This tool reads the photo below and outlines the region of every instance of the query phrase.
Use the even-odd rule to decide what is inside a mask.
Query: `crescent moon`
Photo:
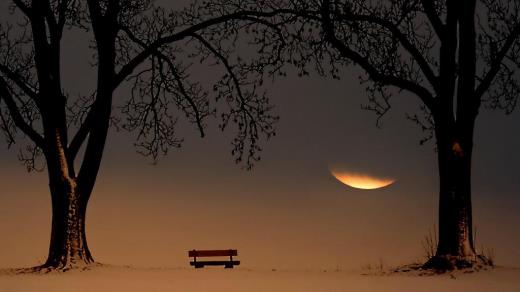
[[[339,181],[346,185],[357,189],[370,190],[382,188],[386,187],[394,183],[397,180],[390,178],[381,178],[373,176],[368,175],[349,172],[333,170],[330,170],[331,174]]]

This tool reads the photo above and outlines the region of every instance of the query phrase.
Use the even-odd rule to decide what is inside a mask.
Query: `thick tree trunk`
[[[472,229],[471,171],[472,147],[472,126],[461,134],[443,127],[437,127],[437,146],[440,184],[439,213],[439,238],[436,255],[425,264],[425,268],[430,268],[446,270],[450,269],[470,267],[483,259],[475,253]]]
[[[74,181],[64,180],[55,184],[51,183],[52,207],[52,228],[48,259],[43,267],[64,270],[92,265],[94,261],[89,250],[86,238],[85,226],[87,203],[78,192]]]
[[[89,250],[86,238],[85,225],[87,206],[90,195],[90,193],[82,193],[81,189],[78,185],[77,180],[72,165],[67,158],[64,146],[63,139],[58,130],[53,131],[49,130],[47,133],[48,145],[45,154],[47,163],[47,167],[52,204],[52,227],[48,257],[46,263],[39,268],[45,269],[58,270],[65,270],[84,267],[94,264],[94,261]]]
[[[465,265],[470,262],[474,261],[476,255],[474,247],[472,228],[471,176],[471,150],[468,142],[463,149],[460,141],[453,140],[447,143],[441,141],[438,145],[439,178],[440,182],[439,205],[439,240],[436,255],[437,258],[445,259],[452,263],[454,260],[457,265]]]

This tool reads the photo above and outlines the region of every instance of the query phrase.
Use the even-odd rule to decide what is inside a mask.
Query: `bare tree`
[[[116,118],[122,121],[123,128],[136,133],[139,152],[157,159],[158,155],[173,147],[179,147],[182,140],[176,136],[175,127],[178,118],[184,116],[204,137],[207,118],[220,114],[222,131],[231,123],[238,133],[233,142],[233,154],[238,162],[243,161],[248,168],[257,160],[260,150],[259,139],[274,135],[273,125],[278,118],[271,114],[272,107],[263,93],[259,91],[261,80],[251,66],[245,66],[236,53],[235,46],[238,31],[262,26],[267,31],[273,29],[268,25],[250,21],[256,15],[229,9],[212,18],[200,19],[194,18],[194,7],[179,11],[169,11],[153,4],[152,0],[12,0],[11,12],[16,21],[2,23],[0,27],[0,126],[9,146],[24,137],[28,138],[27,146],[22,148],[20,158],[30,170],[40,168],[38,163],[40,155],[47,170],[52,201],[52,230],[48,258],[44,265],[34,270],[57,269],[64,270],[94,264],[85,233],[85,218],[88,204],[100,167],[109,127]],[[97,74],[96,86],[92,93],[80,98],[73,98],[73,91],[63,88],[61,67],[63,34],[79,32],[91,35],[94,69]],[[190,76],[190,65],[199,62],[211,65],[219,65],[223,76],[214,85],[206,86]],[[114,111],[114,93],[123,83],[130,84],[131,90],[119,116]],[[255,63],[261,67],[271,65]]]
[[[440,179],[439,239],[435,255],[424,266],[428,268],[445,269],[470,266],[487,259],[476,254],[472,234],[471,167],[475,122],[481,107],[501,109],[508,113],[514,111],[520,92],[520,2],[513,0],[373,0],[348,0],[292,1],[282,0],[260,1],[226,1],[214,0],[209,4],[223,9],[239,5],[255,11],[271,12],[269,16],[261,18],[279,29],[285,42],[273,45],[269,39],[257,38],[258,44],[266,44],[259,52],[259,60],[276,58],[276,72],[281,73],[283,63],[295,64],[301,74],[306,75],[313,67],[320,73],[339,78],[339,70],[346,65],[356,65],[366,72],[359,80],[367,86],[369,99],[367,107],[381,117],[390,109],[390,98],[405,92],[418,98],[422,102],[421,113],[408,117],[428,132],[421,144],[435,137]]]
[[[470,266],[477,261],[472,234],[471,167],[475,122],[482,103],[487,101],[491,107],[503,107],[509,112],[513,110],[520,93],[520,3],[516,1],[449,1],[423,1],[354,1],[350,2],[324,1],[321,8],[322,25],[325,38],[341,56],[350,60],[364,69],[382,99],[387,102],[389,95],[385,88],[390,86],[412,93],[422,101],[430,124],[423,127],[433,131],[438,155],[440,186],[439,221],[439,239],[436,254],[425,266],[440,269]]]

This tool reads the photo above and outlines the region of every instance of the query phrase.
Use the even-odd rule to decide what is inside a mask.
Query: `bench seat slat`
[[[192,250],[187,253],[189,253],[189,257],[207,257],[226,256],[238,256],[238,254],[237,250]]]

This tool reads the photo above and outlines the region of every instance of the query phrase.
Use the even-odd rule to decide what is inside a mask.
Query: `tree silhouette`
[[[472,230],[471,176],[471,163],[475,122],[482,102],[487,96],[498,105],[502,105],[501,98],[505,98],[509,107],[517,100],[519,80],[513,72],[518,71],[520,42],[519,6],[517,1],[483,1],[479,3],[487,16],[488,23],[477,22],[483,14],[476,14],[477,1],[424,1],[395,1],[390,5],[382,1],[371,4],[364,1],[354,1],[349,4],[324,1],[321,11],[323,28],[327,41],[342,55],[363,68],[379,91],[384,86],[392,86],[410,92],[421,99],[429,116],[430,124],[437,145],[440,185],[439,220],[439,239],[436,254],[425,266],[444,269],[471,265],[478,260],[475,251]],[[501,13],[508,11],[514,13],[501,21]],[[385,101],[389,98],[383,90],[382,96]],[[496,78],[497,86],[490,86]],[[351,36],[359,40],[352,42]],[[501,5],[514,7],[499,7]]]
[[[469,266],[487,260],[475,252],[472,234],[471,167],[475,121],[482,106],[511,113],[516,105],[520,91],[520,2],[513,0],[404,0],[298,1],[277,0],[267,1],[215,1],[211,4],[223,9],[239,5],[255,11],[269,12],[272,17],[261,18],[277,28],[285,41],[274,46],[269,39],[257,38],[258,43],[267,44],[258,51],[259,60],[275,58],[277,72],[283,74],[282,64],[289,63],[298,67],[300,75],[306,75],[314,67],[319,73],[337,78],[341,67],[353,64],[363,69],[365,74],[359,78],[367,87],[369,102],[366,108],[375,112],[379,118],[390,109],[390,98],[404,91],[416,97],[422,102],[422,114],[408,117],[428,132],[421,144],[435,137],[440,180],[439,239],[436,254],[424,266],[429,268],[446,269]]]
[[[439,218],[439,240],[435,257],[427,263],[426,267],[442,268],[465,267],[478,261],[474,246],[472,230],[471,179],[471,164],[475,123],[483,101],[494,107],[504,108],[509,112],[513,109],[520,93],[520,3],[516,1],[478,1],[474,0],[460,1],[374,1],[333,2],[325,0],[321,8],[322,25],[325,38],[338,53],[361,67],[366,71],[376,90],[385,102],[390,98],[384,87],[392,86],[407,91],[420,98],[428,115],[427,120],[431,123],[423,128],[433,130],[438,156],[440,187]],[[418,117],[411,118],[422,125]]]
[[[138,151],[155,159],[173,147],[179,147],[182,140],[176,136],[175,125],[181,115],[204,136],[207,120],[219,113],[222,119],[220,125],[222,131],[232,124],[238,133],[232,143],[234,158],[249,167],[258,159],[260,138],[274,135],[273,125],[278,118],[271,114],[272,107],[263,93],[258,91],[261,81],[251,66],[245,66],[236,53],[237,33],[250,25],[271,28],[267,25],[249,21],[258,13],[249,14],[230,9],[213,18],[198,20],[192,7],[178,11],[170,11],[154,5],[152,0],[12,0],[11,13],[15,21],[3,22],[0,27],[0,125],[9,146],[24,137],[30,139],[19,156],[29,170],[37,169],[40,156],[47,170],[52,201],[52,230],[48,258],[44,265],[35,269],[69,269],[94,264],[85,233],[85,218],[87,207],[100,167],[109,127],[120,119],[119,126],[136,133]],[[93,66],[98,78],[93,92],[79,98],[71,97],[74,89],[63,89],[61,67],[63,34],[77,32],[88,34],[92,37]],[[196,62],[221,66],[222,78],[208,88],[190,76],[190,66]],[[131,89],[119,116],[114,110],[114,91],[127,83]],[[254,64],[268,68],[270,64]]]

